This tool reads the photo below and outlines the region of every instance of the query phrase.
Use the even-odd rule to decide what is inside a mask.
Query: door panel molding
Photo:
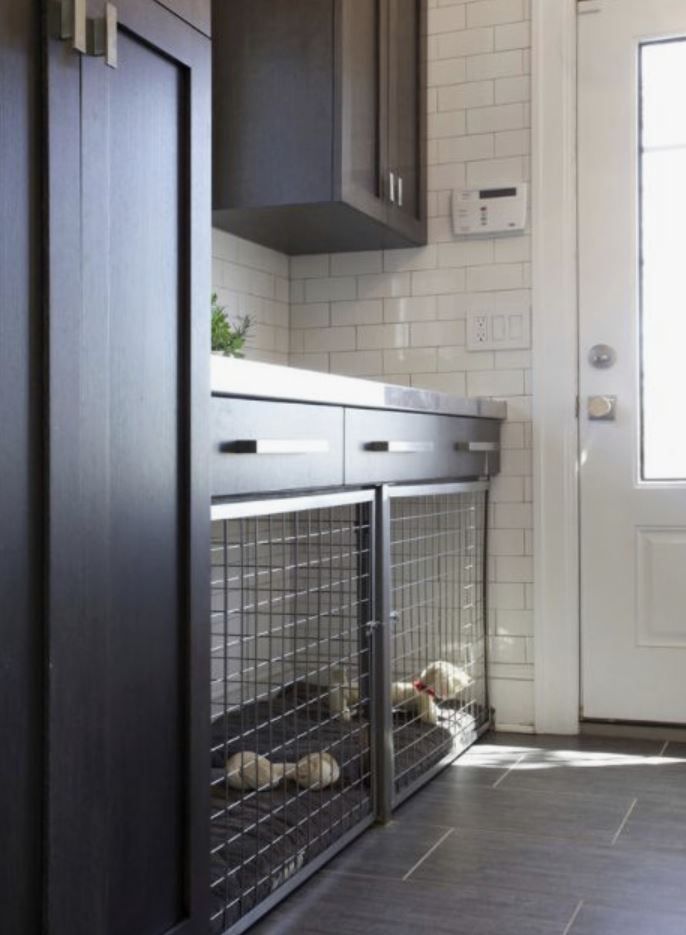
[[[686,567],[686,527],[669,526],[665,527],[645,527],[636,529],[636,647],[647,648],[686,649],[686,581],[682,570]],[[678,603],[673,600],[675,592],[681,591],[682,600]],[[667,594],[673,599],[665,602],[661,599]]]

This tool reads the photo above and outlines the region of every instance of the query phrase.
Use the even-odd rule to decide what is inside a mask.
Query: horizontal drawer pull
[[[365,444],[365,449],[371,451],[401,454],[424,453],[430,453],[434,451],[434,443],[430,441],[376,441]]]
[[[500,446],[498,442],[480,441],[465,441],[463,442],[458,442],[456,446],[457,450],[465,451],[473,453],[496,452],[500,451]]]
[[[327,454],[330,450],[330,445],[327,440],[261,439],[249,439],[228,442],[220,446],[223,452],[238,454],[273,455]]]

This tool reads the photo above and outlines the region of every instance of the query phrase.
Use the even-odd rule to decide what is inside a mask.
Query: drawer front
[[[498,421],[422,414],[348,409],[346,413],[346,438],[345,483],[352,484],[469,478],[497,474],[499,469],[499,442],[500,426]]]
[[[212,396],[212,453],[211,458],[212,496],[221,497],[290,489],[338,486],[343,484],[343,410],[337,407],[293,404]]]

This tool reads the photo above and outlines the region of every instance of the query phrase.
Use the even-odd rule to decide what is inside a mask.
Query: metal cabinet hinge
[[[117,40],[118,18],[116,5],[108,2],[104,4],[104,16],[95,18],[87,17],[86,0],[52,0],[51,9],[52,31],[60,40],[71,40],[72,50],[82,55],[104,57],[106,64],[113,68],[117,68]]]
[[[109,67],[116,68],[118,63],[117,44],[118,16],[116,6],[108,2],[105,4],[104,17],[88,20],[88,55],[105,57],[105,62]]]
[[[54,0],[50,5],[51,30],[56,37],[64,41],[71,40],[73,51],[83,54],[87,54],[87,23],[86,0]]]

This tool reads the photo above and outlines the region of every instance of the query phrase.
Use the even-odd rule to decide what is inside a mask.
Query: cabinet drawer
[[[352,484],[479,477],[496,473],[499,467],[499,424],[495,421],[415,413],[389,412],[350,409],[346,411],[346,438],[345,483]]]
[[[337,407],[294,404],[212,396],[212,452],[211,459],[212,493],[214,497],[302,488],[340,486],[343,482],[343,410]]]

